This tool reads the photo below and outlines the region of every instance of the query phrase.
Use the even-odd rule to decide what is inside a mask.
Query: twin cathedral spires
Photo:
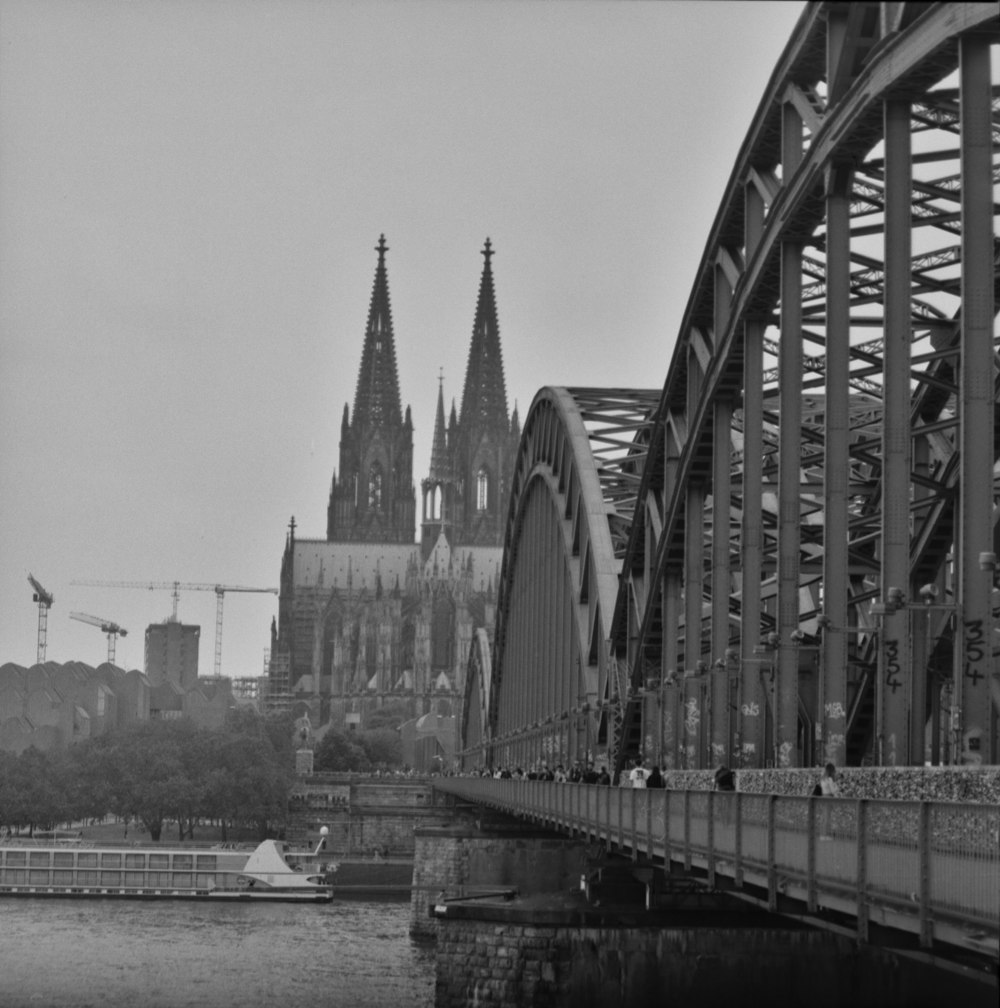
[[[459,414],[453,404],[446,424],[443,385],[440,381],[429,472],[421,482],[421,546],[425,558],[443,532],[451,546],[502,546],[509,486],[520,433],[516,406],[512,419],[508,411],[491,262],[494,253],[487,238],[483,252],[484,262]],[[352,414],[345,403],[341,429],[339,476],[334,472],[328,506],[327,541],[352,542],[413,543],[416,526],[416,506],[413,476],[413,427],[410,408],[401,409],[394,337],[385,258],[388,248],[382,235],[376,248],[378,257]]]

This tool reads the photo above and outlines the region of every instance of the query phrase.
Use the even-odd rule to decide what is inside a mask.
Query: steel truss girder
[[[527,765],[544,760],[553,763],[591,755],[608,744],[608,725],[620,712],[611,701],[617,695],[607,645],[622,556],[638,501],[641,474],[647,464],[652,418],[659,401],[659,390],[544,388],[538,392],[526,416],[511,485],[489,681],[481,677],[480,717],[481,736],[464,738],[462,748],[490,762]]]
[[[657,415],[632,524],[612,628],[612,648],[629,669],[631,691],[641,693],[651,665],[659,670],[657,691],[646,696],[658,725],[652,754],[668,763],[846,761],[924,762],[928,736],[934,761],[996,760],[995,666],[981,629],[957,634],[955,618],[934,623],[934,638],[916,639],[920,617],[902,608],[873,625],[867,606],[893,586],[911,600],[925,578],[960,618],[972,607],[977,623],[988,583],[972,558],[993,550],[993,531],[982,510],[997,503],[992,484],[977,481],[974,518],[966,518],[963,455],[975,454],[979,468],[990,474],[995,460],[993,422],[976,406],[974,437],[962,423],[972,401],[960,380],[964,356],[983,342],[983,308],[969,309],[997,296],[997,241],[987,248],[982,221],[995,224],[1000,128],[996,82],[984,77],[982,51],[997,42],[995,6],[989,3],[888,5],[877,19],[879,4],[810,4],[785,50],[732,173],[685,312]],[[721,440],[713,431],[719,400],[731,400],[729,524],[721,528],[712,495]],[[867,693],[874,695],[873,728],[856,752],[851,747]],[[891,336],[893,394],[886,400],[885,360]],[[731,566],[720,570],[715,538],[724,536]],[[763,509],[742,498],[746,486],[761,488]],[[818,618],[831,608],[840,615],[824,635]],[[934,666],[952,646],[951,667],[943,678]],[[716,716],[721,703],[739,712],[728,724]],[[698,572],[689,551],[716,558]],[[821,553],[826,559],[822,578],[807,569]],[[780,476],[772,496],[764,479],[770,469]],[[883,579],[890,540],[893,580]],[[898,26],[880,39],[872,23]],[[811,350],[790,357],[790,339]],[[727,634],[709,623],[725,612]],[[697,593],[697,606],[685,598],[685,582]],[[974,214],[979,222],[974,242],[967,237]],[[843,474],[829,470],[827,458],[838,458]],[[903,644],[913,656],[898,667]]]

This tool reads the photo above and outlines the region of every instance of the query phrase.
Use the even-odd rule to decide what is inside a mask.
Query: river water
[[[337,900],[329,904],[221,904],[180,901],[80,900],[49,898],[10,898],[0,901],[0,1007],[5,1008],[302,1008],[379,1008],[386,1006],[429,1008],[434,1004],[434,949],[409,938],[410,902]]]

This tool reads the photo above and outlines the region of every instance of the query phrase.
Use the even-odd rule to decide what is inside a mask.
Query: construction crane
[[[116,640],[118,636],[127,636],[127,630],[110,620],[77,612],[70,612],[70,618],[92,625],[97,626],[107,635],[108,643],[108,663],[113,665],[115,661]]]
[[[38,620],[37,653],[37,663],[41,664],[45,661],[47,642],[47,613],[54,601],[54,596],[45,590],[41,584],[29,572],[28,579],[33,589],[33,601],[37,602],[39,611]]]
[[[172,609],[171,622],[177,622],[178,618],[179,592],[189,590],[215,591],[217,599],[214,674],[216,678],[221,676],[223,609],[223,601],[225,593],[232,592],[280,594],[278,588],[261,588],[207,583],[163,582],[91,581],[72,581],[73,585],[96,587],[136,588],[147,590],[168,590],[172,592]]]

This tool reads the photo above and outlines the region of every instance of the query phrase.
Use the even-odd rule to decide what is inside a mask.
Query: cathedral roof
[[[363,588],[374,594],[377,577],[387,586],[397,579],[401,585],[406,584],[408,568],[420,564],[421,577],[449,579],[448,564],[435,575],[425,570],[420,560],[420,547],[416,545],[386,543],[332,542],[325,540],[295,538],[293,549],[294,589],[313,588],[326,592],[334,588],[358,591]],[[502,547],[487,546],[447,547],[451,574],[456,577],[471,563],[473,573],[471,587],[473,591],[485,591],[498,582],[502,560]]]
[[[493,251],[488,237],[482,253],[485,259],[480,286],[463,392],[460,420],[466,431],[474,427],[490,426],[506,432],[508,428],[508,418],[505,382],[491,262]]]
[[[355,426],[365,428],[387,424],[398,425],[401,421],[401,410],[396,358],[385,258],[388,247],[382,234],[377,245],[378,258],[361,361],[355,394],[353,422]]]

